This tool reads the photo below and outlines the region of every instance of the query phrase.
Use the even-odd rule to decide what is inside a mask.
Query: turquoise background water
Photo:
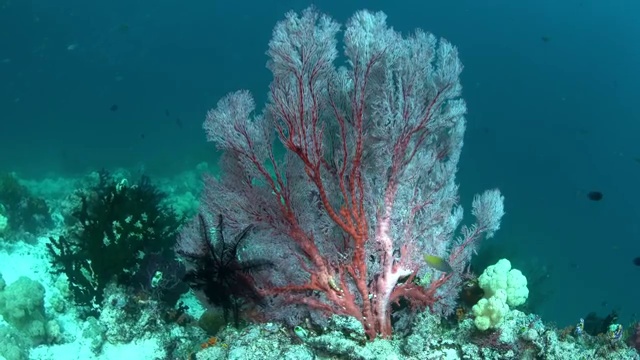
[[[404,32],[420,27],[457,44],[465,69],[463,74],[464,96],[469,105],[468,127],[459,174],[463,203],[470,204],[472,194],[497,185],[506,197],[506,213],[500,233],[485,244],[495,249],[492,256],[508,256],[529,278],[544,280],[532,295],[533,309],[547,320],[569,325],[593,310],[603,316],[615,308],[626,321],[635,316],[640,298],[640,270],[631,260],[640,255],[639,210],[640,157],[639,132],[640,36],[640,3],[628,0],[600,1],[573,0],[559,1],[359,1],[313,1],[322,10],[343,23],[357,8],[386,11],[390,25]],[[40,178],[54,174],[71,176],[102,167],[141,167],[158,176],[193,168],[199,161],[213,161],[215,151],[206,143],[201,126],[205,113],[225,93],[241,88],[250,89],[260,104],[265,100],[270,75],[265,67],[267,43],[274,25],[288,9],[301,10],[312,3],[307,1],[256,1],[250,2],[138,0],[86,1],[0,1],[0,171],[16,171],[25,178]],[[603,201],[591,202],[585,194],[593,190],[603,191]]]

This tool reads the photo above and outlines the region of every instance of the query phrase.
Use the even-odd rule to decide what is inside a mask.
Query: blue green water
[[[468,108],[468,126],[459,173],[463,204],[469,204],[472,194],[498,186],[506,197],[506,212],[501,231],[485,245],[497,245],[496,257],[507,253],[515,265],[531,278],[542,271],[545,279],[539,289],[536,311],[546,320],[571,325],[592,310],[604,315],[615,308],[628,321],[638,310],[640,270],[631,260],[640,255],[639,210],[640,147],[638,143],[640,111],[637,106],[640,61],[638,3],[626,0],[608,2],[579,0],[522,2],[457,0],[453,1],[358,1],[317,1],[313,4],[342,23],[358,8],[385,11],[393,27],[404,32],[420,27],[457,44],[465,69],[462,80]],[[72,0],[63,2],[0,0],[0,171],[16,171],[24,178],[79,174],[95,168],[143,167],[152,173],[166,175],[194,167],[197,162],[214,159],[214,149],[206,143],[201,127],[205,114],[225,93],[241,88],[252,90],[259,104],[265,100],[270,74],[265,68],[265,52],[273,25],[290,9],[301,10],[312,3],[305,1],[232,2],[212,1],[112,1],[100,3]],[[596,189],[605,195],[600,202],[589,201],[586,194]]]

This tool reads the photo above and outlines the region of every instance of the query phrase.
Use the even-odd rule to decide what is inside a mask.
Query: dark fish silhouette
[[[548,36],[542,36],[541,39],[543,42],[547,43],[551,41],[551,38]]]
[[[165,116],[169,117],[170,115],[170,113],[168,109],[165,109]]]
[[[633,259],[633,263],[635,266],[639,266],[640,268],[640,256],[637,257]]]
[[[587,195],[588,199],[594,201],[599,201],[603,199],[603,193],[599,191],[590,191]]]
[[[113,104],[110,108],[110,111],[114,112],[118,110],[118,108],[119,108],[117,104]]]
[[[176,125],[181,129],[183,129],[183,124],[180,118],[177,118],[176,121]]]

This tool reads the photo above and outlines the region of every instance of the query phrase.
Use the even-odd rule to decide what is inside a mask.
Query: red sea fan
[[[298,14],[291,12],[276,25],[269,45],[267,66],[273,75],[266,106],[259,113],[249,91],[238,91],[225,96],[208,114],[203,126],[209,139],[221,151],[219,175],[207,177],[203,206],[207,213],[224,215],[227,226],[238,233],[250,225],[256,228],[245,252],[271,260],[276,266],[266,279],[256,279],[256,289],[279,305],[269,316],[286,307],[300,309],[325,318],[335,314],[352,316],[360,321],[369,339],[392,336],[392,304],[405,300],[417,308],[429,307],[438,314],[447,314],[452,309],[471,257],[480,239],[494,234],[504,213],[503,198],[498,190],[488,190],[472,202],[473,225],[461,226],[463,211],[458,202],[458,187],[455,176],[463,143],[466,106],[461,94],[460,74],[463,68],[454,45],[420,30],[406,37],[387,26],[385,13],[358,11],[341,31],[341,25],[312,8]],[[424,254],[445,258],[455,271],[439,272],[425,264]],[[344,57],[338,56],[338,34],[343,33]],[[426,287],[423,279],[432,279]]]

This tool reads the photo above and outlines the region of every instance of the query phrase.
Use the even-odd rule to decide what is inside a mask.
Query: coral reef
[[[141,177],[137,183],[130,185],[125,179],[117,180],[107,173],[101,172],[98,184],[86,190],[77,192],[80,202],[72,213],[78,224],[69,228],[65,234],[57,238],[51,237],[47,246],[55,273],[65,273],[72,285],[75,301],[95,315],[103,299],[103,290],[113,280],[120,284],[131,286],[162,297],[171,292],[181,293],[187,289],[180,282],[185,270],[176,261],[173,249],[182,220],[177,217],[170,206],[164,202],[164,196],[151,183],[148,177]],[[169,296],[174,304],[177,299],[177,296]]]

